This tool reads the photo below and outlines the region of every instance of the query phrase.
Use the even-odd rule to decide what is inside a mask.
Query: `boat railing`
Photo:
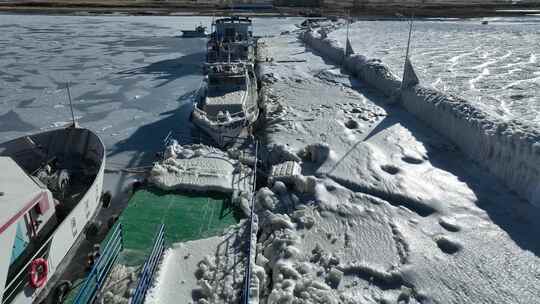
[[[198,144],[204,144],[210,146],[214,145],[214,140],[209,136],[208,136],[203,133],[199,133],[197,137],[192,136],[185,133],[184,132],[174,131],[171,130],[163,140],[164,148],[172,144],[173,140],[176,140],[177,143],[181,145]]]
[[[38,258],[46,258],[52,240],[53,234],[47,240],[36,252],[29,260],[13,278],[7,283],[3,294],[1,303],[4,304],[10,303],[21,289],[23,289],[28,283],[28,275],[32,261]]]
[[[100,253],[100,257],[95,263],[86,279],[85,280],[82,287],[77,294],[73,303],[78,304],[82,304],[93,303],[104,284],[110,271],[111,271],[119,255],[123,248],[123,238],[122,227],[119,222],[113,229],[112,233],[104,248]]]
[[[207,119],[217,121],[219,117],[217,116],[219,115],[210,115],[206,112],[200,109],[196,108],[195,108],[194,112],[195,111],[200,115],[207,118]],[[243,111],[238,111],[240,112],[236,112],[229,115],[230,118],[242,118],[245,116],[245,112]]]
[[[257,216],[254,211],[254,207],[256,187],[257,170],[258,158],[258,146],[259,144],[257,140],[255,143],[255,160],[253,172],[253,176],[252,195],[250,205],[250,216],[247,228],[249,232],[249,239],[247,249],[246,267],[245,271],[244,280],[243,293],[242,304],[250,304],[250,292],[252,273],[252,266],[255,262],[255,257],[257,256],[256,247],[256,238],[258,226],[256,223],[257,221]]]
[[[155,272],[162,258],[165,247],[165,228],[164,224],[161,224],[158,229],[156,234],[154,238],[153,246],[150,254],[147,258],[144,264],[141,272],[139,276],[139,280],[133,296],[129,304],[139,304],[144,302],[145,297],[148,290],[151,285]]]

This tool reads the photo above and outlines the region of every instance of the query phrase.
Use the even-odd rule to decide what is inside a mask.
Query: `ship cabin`
[[[252,23],[250,19],[238,17],[232,17],[230,18],[224,18],[216,20],[212,26],[212,33],[207,46],[207,61],[211,62],[246,61],[254,59],[254,44],[252,32]]]
[[[38,178],[29,175],[10,157],[0,155],[0,167],[3,171],[0,175],[0,297],[2,304],[11,302],[16,294],[24,290],[28,294],[33,294],[33,290],[42,286],[36,286],[32,287],[28,285],[29,276],[26,272],[29,263],[33,260],[44,257],[47,253],[48,238],[57,226],[58,220],[55,210],[55,200],[51,192]]]
[[[242,41],[246,41],[251,39],[253,35],[252,25],[252,21],[248,18],[244,17],[233,16],[233,17],[217,19],[212,25],[212,40],[227,42]]]

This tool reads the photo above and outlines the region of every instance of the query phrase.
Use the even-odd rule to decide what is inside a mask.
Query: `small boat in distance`
[[[208,73],[205,79],[205,82],[199,94],[199,99],[192,114],[192,121],[207,134],[211,136],[218,145],[223,147],[235,142],[249,126],[257,120],[259,113],[257,83],[253,64],[240,62],[231,63],[214,63],[207,66]]]
[[[0,271],[0,304],[21,304],[40,303],[47,292],[55,285],[77,249],[86,226],[94,217],[101,204],[105,163],[105,147],[100,138],[90,130],[72,126],[25,136],[0,144],[0,166],[3,172],[0,176]]]
[[[208,33],[206,31],[206,27],[202,25],[200,25],[196,27],[195,30],[182,30],[182,37],[186,38],[190,38],[207,37],[208,35]]]

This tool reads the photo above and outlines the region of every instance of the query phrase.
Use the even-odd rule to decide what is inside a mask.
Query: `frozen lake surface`
[[[466,20],[420,20],[415,22],[411,52],[412,60],[423,83],[465,98],[486,110],[503,118],[520,118],[540,126],[540,66],[538,46],[540,42],[540,15],[526,17],[472,19]],[[352,25],[350,31],[351,43],[356,53],[379,59],[390,66],[395,73],[401,76],[406,49],[409,24],[404,21],[359,21]],[[330,37],[339,40],[344,46],[346,29],[342,29],[330,34]],[[483,20],[490,22],[486,25],[481,24]]]
[[[132,135],[136,128],[152,122],[171,111],[178,109],[200,85],[203,64],[205,57],[205,39],[180,39],[181,29],[192,29],[201,22],[209,25],[212,17],[136,17],[116,16],[112,17],[76,16],[2,15],[0,21],[0,142],[26,133],[62,125],[71,119],[65,87],[68,80],[71,84],[71,89],[76,117],[81,124],[98,132],[110,148],[119,141]],[[255,22],[255,33],[275,34],[294,25],[293,20],[261,19]],[[152,135],[165,137],[166,133]]]
[[[312,277],[296,285],[303,296],[310,297],[314,294],[304,291],[323,286],[323,277],[318,277],[319,267],[330,268],[328,256],[336,255],[341,268],[342,284],[319,292],[335,300],[340,296],[372,303],[407,301],[413,303],[486,303],[538,303],[539,255],[537,209],[517,198],[490,176],[460,155],[446,141],[399,109],[386,112],[371,100],[380,98],[369,91],[360,94],[347,77],[308,51],[291,35],[271,38],[271,55],[278,60],[300,59],[306,62],[271,66],[277,83],[271,85],[276,122],[266,130],[269,141],[299,150],[321,141],[329,143],[328,151],[306,162],[305,168],[311,192],[299,196],[280,187],[261,191],[261,202],[301,202],[308,207],[291,218],[315,224],[313,230],[288,230],[278,238],[295,240],[286,256],[271,248],[266,250],[275,274],[290,276],[293,265]],[[201,83],[205,41],[201,39],[181,39],[177,37],[181,28],[192,28],[200,22],[209,23],[211,18],[187,17],[107,17],[4,15],[0,19],[0,141],[61,125],[71,120],[64,83],[70,81],[75,113],[80,124],[96,131],[108,145],[108,167],[130,167],[149,163],[170,129],[188,134],[192,127],[188,120],[193,94]],[[538,19],[532,18],[491,20],[489,25],[480,25],[480,20],[456,21],[421,21],[416,24],[413,58],[423,81],[458,94],[504,117],[519,117],[538,122],[539,65],[537,61]],[[406,41],[406,23],[397,21],[361,21],[352,27],[356,52],[381,59],[399,73]],[[300,19],[268,19],[255,19],[255,33],[261,35],[290,30]],[[276,208],[265,233],[270,236],[272,227],[293,226]],[[275,279],[271,290],[276,298],[287,297],[291,280],[282,283]],[[108,174],[105,187],[112,188],[122,184],[123,175]],[[161,276],[176,279],[175,273],[162,272]],[[182,259],[169,260],[181,266],[184,255],[176,255]],[[320,272],[335,278],[339,271]],[[343,31],[331,35],[343,39]],[[319,207],[309,205],[314,197]]]
[[[183,105],[200,83],[205,43],[203,39],[178,39],[181,28],[192,28],[201,22],[209,25],[211,17],[55,16],[3,15],[0,21],[0,140],[4,141],[24,133],[61,125],[70,119],[65,88],[65,82],[70,80],[76,116],[81,124],[100,133],[109,148],[133,134],[138,126],[146,125],[168,115]],[[509,118],[521,118],[531,123],[540,124],[540,66],[537,47],[540,42],[540,15],[517,18],[491,18],[488,25],[482,25],[480,19],[460,21],[448,20],[424,20],[416,22],[412,48],[412,59],[423,82],[463,97],[502,117]],[[352,44],[357,53],[381,59],[390,66],[395,73],[400,74],[406,45],[407,27],[404,21],[359,21],[351,27]],[[284,30],[290,30],[300,19],[259,18],[254,21],[256,35],[277,34]],[[344,40],[345,28],[331,34],[334,39]]]

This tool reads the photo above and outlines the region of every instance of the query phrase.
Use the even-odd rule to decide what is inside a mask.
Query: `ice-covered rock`
[[[313,162],[317,164],[320,164],[326,161],[332,155],[332,151],[329,145],[325,143],[317,143],[315,144],[311,144],[305,147],[298,153],[301,158],[307,161]]]
[[[294,152],[291,148],[285,145],[281,144],[277,144],[272,146],[269,150],[268,162],[272,165],[282,163],[288,161],[300,162],[301,160]]]

